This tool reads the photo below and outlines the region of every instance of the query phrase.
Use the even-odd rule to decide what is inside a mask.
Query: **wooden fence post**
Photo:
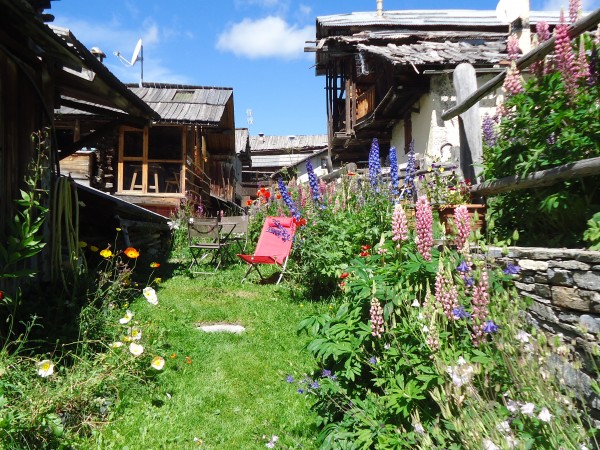
[[[479,108],[478,103],[459,116],[460,148],[460,167],[465,179],[469,179],[474,183],[478,182],[482,170],[481,166],[482,160],[482,147],[481,126],[479,112]],[[461,103],[473,93],[477,90],[476,72],[472,65],[465,63],[457,65],[453,75],[453,82],[456,93],[456,99],[457,105]]]

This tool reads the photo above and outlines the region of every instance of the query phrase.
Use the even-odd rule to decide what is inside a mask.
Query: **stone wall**
[[[596,378],[600,355],[598,340],[600,332],[600,252],[568,249],[533,248],[511,247],[507,256],[502,256],[496,253],[497,259],[504,265],[511,263],[519,266],[521,270],[515,280],[515,284],[520,293],[532,300],[528,313],[530,321],[539,328],[555,336],[559,336],[562,342],[572,346],[580,358],[571,364],[566,364],[558,358],[550,362],[566,384],[579,391],[593,410],[594,416],[600,419],[600,399],[593,391],[591,386]]]

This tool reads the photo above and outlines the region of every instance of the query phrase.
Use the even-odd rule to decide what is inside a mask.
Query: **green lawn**
[[[310,357],[303,349],[307,337],[296,333],[297,324],[306,315],[313,313],[322,306],[293,299],[292,289],[284,284],[280,286],[240,283],[245,268],[237,265],[214,275],[198,275],[193,279],[183,276],[176,276],[164,281],[158,290],[159,306],[151,306],[141,299],[132,307],[144,331],[142,343],[154,341],[154,348],[160,348],[166,362],[164,370],[156,373],[155,383],[121,392],[121,401],[113,420],[91,440],[90,445],[105,449],[253,449],[264,448],[272,434],[280,437],[275,448],[314,448],[314,416],[309,410],[310,399],[296,392],[297,385],[285,382],[287,376],[301,377],[310,366]],[[232,323],[246,326],[244,334],[205,333],[196,329],[197,323]]]

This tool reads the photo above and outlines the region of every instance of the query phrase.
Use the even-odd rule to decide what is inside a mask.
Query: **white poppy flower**
[[[149,303],[156,305],[158,304],[158,300],[156,292],[152,287],[147,287],[143,289],[143,294]]]
[[[144,351],[144,347],[134,342],[132,342],[129,346],[129,351],[135,356],[140,356]]]
[[[552,416],[552,415],[546,407],[543,407],[537,417],[538,417],[538,419],[544,422],[548,422],[551,420]]]
[[[44,378],[49,376],[53,374],[54,372],[54,364],[49,360],[44,360],[37,363],[38,374],[39,376]]]
[[[164,366],[165,362],[164,358],[163,358],[159,356],[155,356],[152,360],[151,363],[151,367],[157,370],[162,370]]]
[[[126,312],[125,316],[118,320],[120,324],[125,324],[129,323],[132,319],[134,315],[130,310],[126,310]]]

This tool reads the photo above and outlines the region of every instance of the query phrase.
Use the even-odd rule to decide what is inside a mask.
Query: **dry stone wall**
[[[528,318],[535,326],[557,337],[574,348],[579,357],[569,365],[559,358],[551,362],[560,377],[566,384],[575,389],[585,398],[592,409],[595,417],[600,418],[600,398],[593,392],[593,384],[597,376],[600,360],[598,337],[600,333],[600,252],[568,249],[510,247],[507,255],[503,255],[498,248],[491,253],[504,265],[509,263],[520,266],[521,270],[514,283],[521,294],[532,300],[528,313]]]

